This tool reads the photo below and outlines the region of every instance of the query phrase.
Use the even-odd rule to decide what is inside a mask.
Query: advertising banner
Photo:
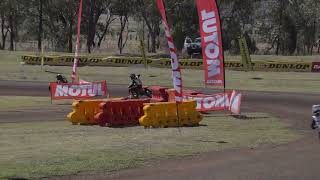
[[[234,114],[235,114],[239,115],[241,112],[241,108],[240,110],[241,104],[242,94],[237,92],[234,90],[233,89],[230,99],[230,105],[229,110]]]
[[[171,59],[172,75],[174,90],[175,88],[175,99],[177,103],[181,103],[183,101],[182,90],[182,78],[181,71],[177,54],[177,50],[176,50],[170,28],[167,21],[166,14],[163,2],[162,0],[157,0],[157,5],[161,14],[163,23],[165,27],[165,33],[167,38]]]
[[[196,0],[197,7],[198,11],[200,32],[201,36],[201,41],[203,60],[205,75],[205,84],[209,86],[224,86],[224,64],[222,37],[220,20],[218,8],[215,0],[206,1],[202,0]]]
[[[195,100],[197,103],[197,108],[196,106],[197,111],[202,112],[218,111],[229,110],[233,113],[236,114],[240,114],[241,99],[242,97],[241,93],[239,93],[235,91],[230,91],[230,92],[207,95],[201,94],[193,95],[185,94],[184,97],[185,100]]]
[[[67,99],[82,99],[95,97],[100,96],[108,96],[108,93],[106,81],[96,82],[90,82],[82,81],[78,83],[50,83],[51,95],[52,99],[56,100]]]

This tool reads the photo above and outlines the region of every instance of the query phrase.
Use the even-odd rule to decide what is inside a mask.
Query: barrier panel
[[[168,96],[167,91],[166,93],[167,88],[159,86],[150,86],[149,88],[152,92],[152,97],[151,102],[167,102],[168,100]]]
[[[97,122],[94,118],[95,114],[101,111],[99,107],[99,104],[106,100],[88,100],[84,101],[74,101],[72,105],[73,111],[74,112],[69,113],[67,116],[70,122],[75,125],[77,124],[86,125],[96,125],[97,123]]]
[[[166,93],[168,96],[168,102],[175,102],[175,90],[173,89],[166,89]],[[191,90],[185,89],[183,89],[183,94],[186,95],[196,95],[203,94],[203,93]]]
[[[160,127],[167,127],[190,126],[194,126],[199,124],[203,117],[200,113],[196,111],[196,102],[194,101],[186,101],[178,105],[177,103],[171,102],[150,103],[145,105],[143,109],[144,113],[144,116],[139,119],[140,125],[147,127],[159,128]],[[178,114],[180,115],[177,115],[177,107],[178,109]]]
[[[101,112],[96,114],[95,117],[95,121],[101,126],[117,127],[118,126],[131,126],[138,125],[139,123],[139,118],[143,116],[143,109],[144,103],[149,103],[151,99],[129,99],[127,100],[114,100],[101,103],[100,104],[100,110]]]
[[[123,67],[138,66],[143,67],[146,65],[151,67],[166,68],[171,68],[171,59],[167,58],[155,59],[148,58],[146,63],[142,57],[132,57],[112,56],[104,58],[102,57],[91,57],[81,56],[79,60],[79,66],[100,66]],[[299,61],[295,62],[289,61],[285,62],[261,61],[252,62],[252,67],[254,71],[287,72],[319,72],[319,66],[320,62],[307,62]],[[74,60],[73,56],[44,56],[44,65],[61,66],[68,66],[72,65]],[[181,68],[186,69],[203,69],[203,63],[201,59],[182,59],[179,61]],[[33,55],[26,55],[22,56],[22,60],[25,64],[32,65],[41,65],[41,57]],[[225,61],[225,68],[227,69],[241,71],[243,70],[243,64],[239,61]]]

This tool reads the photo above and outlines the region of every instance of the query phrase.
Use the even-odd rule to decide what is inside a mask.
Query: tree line
[[[238,37],[246,36],[251,53],[286,55],[303,55],[315,53],[320,51],[320,44],[319,37],[320,27],[319,23],[320,17],[320,0],[218,0],[223,30],[223,48],[233,54],[239,54]],[[73,52],[77,23],[77,15],[79,0],[0,0],[0,49],[14,50],[15,43],[33,40],[37,41],[37,47],[40,52],[43,39],[52,42],[58,51]],[[150,45],[147,51],[155,53],[159,48],[159,39],[163,34],[162,21],[156,5],[156,0],[83,0],[83,11],[81,27],[81,36],[86,42],[86,49],[88,53],[101,46],[102,42],[106,40],[107,34],[117,34],[117,46],[121,54],[128,40],[128,32],[135,31],[139,37],[144,39],[144,33],[148,36],[147,40]],[[199,36],[198,12],[194,0],[167,0],[165,4],[169,23],[172,28],[173,37],[178,50],[182,49],[185,36],[195,38]],[[116,33],[110,27],[116,21],[120,23]],[[137,24],[137,28],[133,29],[128,25],[130,20]]]

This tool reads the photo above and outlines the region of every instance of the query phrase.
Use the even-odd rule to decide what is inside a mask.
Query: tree
[[[100,47],[101,43],[107,32],[109,26],[114,20],[111,13],[110,8],[112,1],[110,0],[87,0],[87,15],[85,19],[86,19],[87,27],[87,49],[90,54],[92,49],[92,48],[96,47],[96,36],[98,36],[98,47]],[[103,25],[103,22],[99,22],[100,18],[103,14],[107,14],[106,22],[105,20]],[[103,26],[103,28],[100,27]]]
[[[38,32],[38,50],[40,53],[42,46],[42,42],[43,26],[43,0],[39,0],[38,2],[39,12],[38,19],[39,17]]]
[[[56,50],[60,51],[64,51],[68,50],[68,52],[72,52],[72,44],[73,40],[72,36],[75,32],[74,25],[77,19],[77,15],[79,4],[79,2],[74,0],[48,0],[43,4],[44,18],[44,24],[48,29],[49,33],[49,37],[54,43],[56,47]]]
[[[121,55],[123,50],[127,42],[129,30],[128,27],[128,19],[133,7],[132,8],[131,1],[129,0],[119,0],[114,2],[112,8],[113,6],[114,15],[115,13],[118,17],[120,22],[120,29],[118,33],[118,48]],[[123,34],[125,30],[127,31],[127,35],[126,36],[124,40]]]
[[[4,0],[2,1],[0,1],[0,21],[1,25],[0,23],[1,29],[1,38],[2,44],[0,41],[0,49],[4,50],[5,49],[7,34],[8,36],[9,30],[7,18],[7,13],[8,1]]]
[[[172,32],[175,44],[178,50],[180,50],[183,48],[184,38],[187,36],[194,38],[199,36],[199,31],[198,14],[196,6],[194,0],[182,0],[180,1],[166,1],[166,6],[168,18],[169,23],[172,28]]]
[[[14,46],[18,38],[18,33],[19,27],[25,19],[25,15],[26,11],[24,7],[28,7],[29,6],[25,4],[27,4],[30,2],[25,2],[22,0],[10,0],[7,5],[9,5],[5,8],[8,8],[7,14],[5,15],[7,18],[8,25],[10,37],[10,45],[9,50],[13,51],[15,49]]]
[[[151,38],[151,47],[150,52],[155,53],[156,51],[156,40],[160,33],[160,25],[162,21],[159,11],[156,4],[156,0],[135,0],[134,3],[135,4],[137,8],[135,8],[136,12],[135,13],[137,17],[138,15],[138,20],[143,19],[145,22],[148,29],[149,34]]]
[[[107,8],[105,15],[105,21],[98,22],[96,31],[97,30],[96,34],[97,38],[97,47],[100,48],[102,42],[109,31],[109,28],[113,21],[115,21],[116,18],[114,16],[111,12],[110,7]]]

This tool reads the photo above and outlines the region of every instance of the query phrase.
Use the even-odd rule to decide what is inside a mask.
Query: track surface
[[[301,179],[312,180],[319,179],[320,173],[319,163],[320,161],[320,147],[319,142],[316,136],[316,131],[311,131],[309,127],[312,105],[320,103],[320,95],[297,94],[291,93],[251,92],[244,92],[243,107],[243,111],[255,111],[266,112],[278,117],[291,124],[294,129],[305,134],[304,139],[284,145],[272,147],[261,147],[257,149],[243,149],[231,150],[220,152],[212,152],[181,160],[167,160],[153,163],[147,167],[125,170],[116,173],[110,176],[102,174],[90,175],[83,175],[59,177],[53,177],[49,179],[135,179],[139,180],[160,179],[174,180],[179,179],[197,179],[210,180],[214,179],[223,180],[246,180],[250,179],[255,180],[292,180]],[[0,81],[0,95],[47,96],[47,83],[41,82],[26,82]],[[33,113],[23,114],[24,118],[16,119],[20,116],[16,112],[0,111],[0,122],[25,121],[34,121],[44,119],[49,114],[57,118],[64,117],[70,110],[70,106],[69,109],[63,110],[60,108],[52,108],[43,115],[39,114],[44,109],[28,109]],[[110,93],[114,96],[122,96],[127,94],[126,87],[122,85],[109,85]],[[36,117],[31,114],[37,114]]]

